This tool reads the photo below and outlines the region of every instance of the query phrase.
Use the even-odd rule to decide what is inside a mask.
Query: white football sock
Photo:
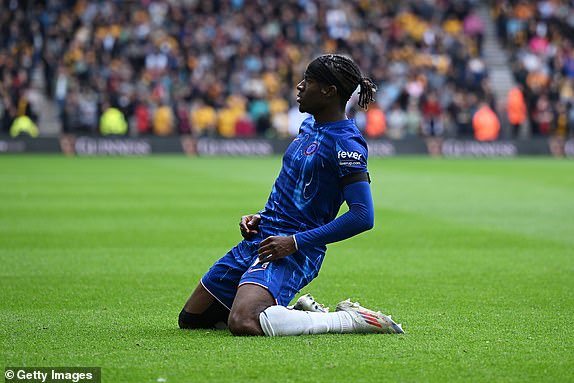
[[[353,319],[349,313],[342,311],[330,313],[323,313],[294,310],[290,310],[283,306],[276,305],[269,307],[260,314],[259,318],[261,326],[266,336],[285,336],[328,333],[349,333],[354,331]]]

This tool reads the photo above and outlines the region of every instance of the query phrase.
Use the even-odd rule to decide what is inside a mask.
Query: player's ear
[[[335,85],[330,85],[321,89],[321,93],[326,96],[328,97],[332,97],[337,95],[337,89]]]

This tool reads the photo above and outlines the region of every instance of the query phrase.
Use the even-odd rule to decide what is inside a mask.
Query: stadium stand
[[[6,134],[16,116],[27,114],[38,124],[41,134],[59,133],[100,134],[100,119],[107,107],[117,108],[127,118],[129,135],[256,136],[283,137],[295,134],[299,120],[294,90],[309,60],[322,52],[348,53],[379,86],[376,108],[368,115],[352,105],[348,113],[368,135],[398,138],[413,136],[474,137],[472,119],[479,106],[486,102],[508,128],[512,125],[526,137],[531,134],[571,136],[574,129],[573,84],[574,79],[573,14],[572,1],[503,1],[488,5],[475,1],[447,1],[291,0],[276,2],[248,0],[112,1],[62,0],[26,1],[4,0],[0,1],[0,121]],[[508,122],[506,94],[517,85],[523,93],[529,114],[522,124]],[[496,65],[512,70],[515,79],[500,82]],[[498,40],[510,55],[510,63],[493,63],[502,55]]]
[[[498,36],[511,53],[510,65],[525,100],[528,117],[531,127],[525,134],[542,135],[552,134],[562,137],[571,136],[574,128],[574,3],[570,1],[517,1],[493,2],[493,15],[496,20]]]

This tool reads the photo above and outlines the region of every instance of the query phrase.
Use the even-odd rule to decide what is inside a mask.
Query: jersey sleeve
[[[372,228],[374,224],[374,209],[369,184],[365,182],[358,182],[344,187],[344,198],[349,206],[349,210],[334,220],[324,225],[309,231],[298,233],[293,237],[295,241],[297,249],[304,249],[316,246],[321,246],[346,239]]]
[[[341,178],[353,173],[367,172],[368,149],[366,143],[362,137],[353,136],[344,138],[338,140],[336,145],[335,164],[339,178]]]

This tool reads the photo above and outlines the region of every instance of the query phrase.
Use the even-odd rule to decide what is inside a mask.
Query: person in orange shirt
[[[497,139],[500,131],[500,122],[498,117],[486,102],[482,102],[479,106],[479,108],[473,117],[472,122],[475,139],[479,141],[493,141]]]
[[[522,125],[526,120],[527,116],[527,112],[526,105],[522,91],[518,85],[509,90],[507,97],[507,114],[508,120],[512,127],[513,134],[514,138],[518,136],[520,129]]]
[[[379,107],[377,103],[374,103],[369,109],[366,113],[366,123],[365,132],[368,137],[373,138],[380,137],[384,135],[386,131],[386,117],[384,111]]]

